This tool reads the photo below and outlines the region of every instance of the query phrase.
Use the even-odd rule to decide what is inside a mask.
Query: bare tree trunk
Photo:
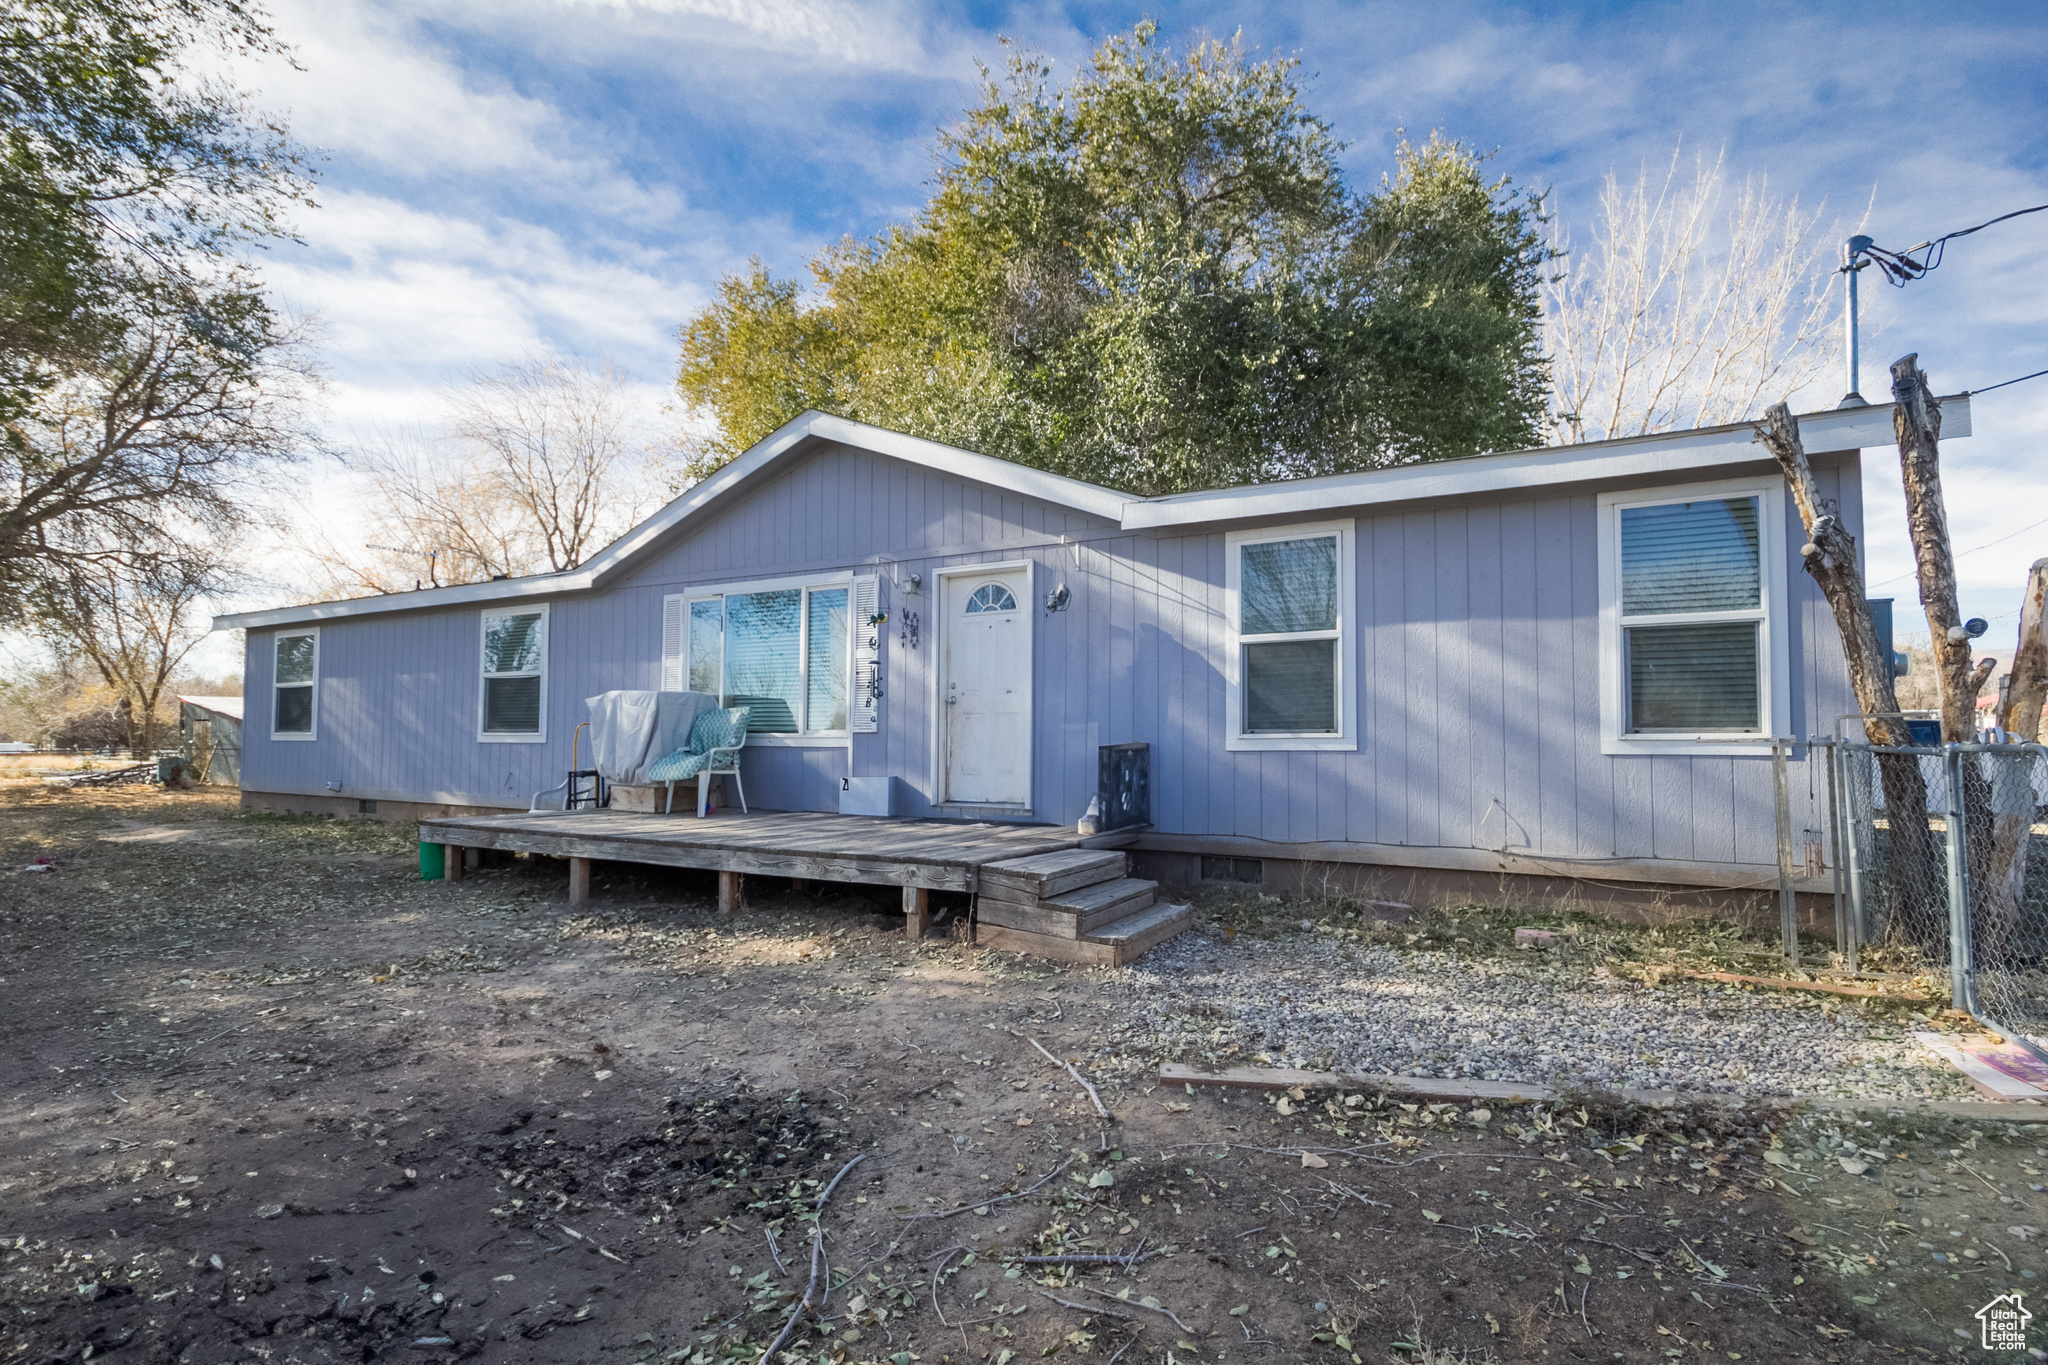
[[[1900,747],[1910,742],[1903,725],[1892,717],[1899,711],[1892,662],[1879,644],[1859,568],[1854,539],[1842,526],[1832,505],[1822,505],[1796,421],[1785,402],[1769,407],[1758,435],[1783,470],[1807,533],[1809,554],[1803,550],[1803,567],[1821,589],[1836,619],[1854,692],[1860,709],[1871,718],[1864,727],[1874,743]]]
[[[1939,455],[1940,408],[1917,365],[1916,353],[1892,363],[1895,429],[1907,508],[1909,533],[1916,559],[1920,597],[1929,625],[1936,672],[1940,684],[1942,736],[1945,742],[1962,743],[1975,739],[1975,701],[1991,668],[1973,666],[1969,638],[1962,630],[1952,554],[1940,484]]]
[[[2048,622],[2048,558],[2032,564],[2024,593],[2016,651],[2011,666],[2005,707],[2000,719],[2001,728],[2018,736],[2022,742],[2033,743],[2039,739],[2044,702],[2048,702],[2048,630],[2044,630],[2044,622]]]
[[[1757,434],[1783,470],[1809,539],[1802,551],[1804,569],[1821,589],[1837,622],[1852,686],[1868,737],[1879,746],[1906,746],[1911,738],[1900,719],[1892,661],[1879,644],[1858,564],[1855,540],[1840,523],[1836,508],[1820,500],[1796,421],[1786,403],[1769,407]],[[1937,851],[1926,817],[1928,807],[1926,787],[1917,758],[1909,755],[1880,755],[1877,762],[1889,818],[1885,857],[1889,883],[1902,903],[1926,903],[1941,886]],[[1892,915],[1890,921],[1894,934],[1907,930],[1921,918]],[[1930,940],[1919,945],[1931,949],[1939,946]]]

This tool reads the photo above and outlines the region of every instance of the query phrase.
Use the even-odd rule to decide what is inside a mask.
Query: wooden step
[[[997,925],[1076,939],[1116,920],[1150,906],[1156,899],[1157,883],[1140,879],[1120,878],[1072,890],[1058,897],[1039,900],[1013,900],[984,891],[977,895],[977,918]]]
[[[979,921],[1015,929],[1073,939],[1084,937],[1099,928],[1149,907],[1156,898],[1157,883],[1126,878],[1082,888],[1049,901],[1012,901],[983,892],[976,897],[976,917]]]
[[[1157,904],[1117,920],[1086,936],[1087,941],[1114,947],[1120,963],[1133,960],[1151,947],[1184,931],[1192,925],[1192,906],[1188,904]]]
[[[1193,922],[1191,905],[1159,905],[1118,920],[1089,937],[1074,939],[997,925],[983,921],[977,923],[975,934],[977,946],[1038,956],[1085,965],[1120,966],[1133,961],[1150,948],[1186,929]]]
[[[1018,903],[1055,895],[1079,887],[1123,877],[1127,869],[1127,857],[1119,852],[1075,848],[987,864],[979,869],[978,890]]]

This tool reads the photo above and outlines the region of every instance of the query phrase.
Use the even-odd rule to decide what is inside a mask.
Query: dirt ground
[[[490,1361],[756,1362],[779,1337],[784,1360],[921,1362],[1542,1361],[2025,1359],[1981,1350],[1974,1312],[2000,1293],[2033,1288],[2044,1130],[1872,1114],[1798,1117],[1767,1109],[1646,1112],[1598,1100],[1493,1111],[1372,1096],[1162,1090],[1155,1056],[1123,1052],[1107,974],[975,950],[954,938],[906,942],[892,892],[750,881],[740,913],[720,918],[710,876],[599,865],[594,903],[570,914],[562,864],[510,858],[456,884],[420,882],[410,827],[239,814],[224,795],[0,786],[0,1007],[13,1042],[0,1061],[0,1361],[328,1362],[456,1357]],[[1096,1082],[1109,1119],[1031,1038]]]

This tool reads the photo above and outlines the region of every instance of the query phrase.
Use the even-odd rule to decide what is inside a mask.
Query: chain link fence
[[[1948,967],[1955,1005],[2013,1038],[2048,1037],[2048,749],[2038,745],[1978,744],[1893,748],[1843,742],[1834,745],[1849,955],[1864,947],[1888,950],[1925,965]]]

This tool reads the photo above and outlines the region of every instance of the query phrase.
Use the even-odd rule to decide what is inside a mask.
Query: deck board
[[[693,814],[662,815],[606,812],[548,812],[434,819],[420,822],[421,841],[552,855],[754,874],[969,891],[977,890],[979,869],[984,865],[1078,847],[1083,841],[1076,832],[1056,826],[892,819],[805,812],[722,815],[701,821]]]

